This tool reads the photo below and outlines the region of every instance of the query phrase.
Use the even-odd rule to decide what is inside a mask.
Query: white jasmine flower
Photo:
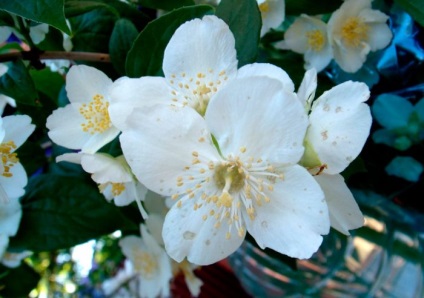
[[[64,147],[72,149],[80,150],[85,153],[94,153],[102,147],[111,141],[119,134],[119,130],[112,125],[109,114],[109,89],[113,82],[103,73],[95,68],[83,65],[71,67],[67,75],[66,89],[70,104],[56,110],[48,117],[46,125],[49,130],[48,134],[52,141]]]
[[[372,0],[346,0],[339,9],[332,14],[328,23],[329,37],[333,48],[334,58],[338,65],[346,72],[355,72],[361,68],[366,59],[367,54],[371,51],[376,51],[385,47],[390,43],[393,35],[390,29],[386,23],[389,17],[385,14],[378,10],[373,10],[371,7]]]
[[[308,258],[317,250],[329,228],[328,212],[323,193],[316,182],[306,170],[297,164],[305,151],[302,145],[308,122],[302,106],[294,94],[285,91],[279,81],[265,77],[247,77],[230,81],[211,100],[204,119],[192,109],[160,105],[135,110],[128,120],[128,129],[122,133],[120,139],[124,154],[135,175],[148,188],[162,195],[170,196],[177,201],[166,215],[162,234],[167,252],[177,262],[183,261],[185,257],[192,263],[202,265],[214,263],[228,256],[240,246],[247,231],[253,236],[261,248],[269,247],[279,252],[295,258]]]
[[[45,39],[45,35],[49,32],[49,28],[48,24],[39,24],[35,26],[31,26],[29,30],[29,34],[31,38],[31,40],[35,43],[33,44],[38,44],[44,40]]]
[[[306,150],[301,162],[304,166],[308,168],[323,189],[330,212],[330,218],[332,227],[345,234],[349,234],[348,230],[363,226],[363,216],[352,195],[340,173],[357,157],[362,149],[369,134],[372,120],[369,106],[363,102],[369,99],[370,93],[368,87],[363,83],[349,81],[336,86],[325,92],[317,99],[313,101],[317,84],[316,71],[312,69],[306,73],[299,89],[298,96],[309,115],[310,123],[304,141]]]
[[[0,94],[0,115],[3,114],[4,109],[7,104],[8,104],[13,107],[16,107],[16,102],[14,99],[3,94]],[[8,71],[8,67],[6,64],[0,63],[0,77],[4,75]]]
[[[158,296],[163,297],[170,297],[170,281],[172,277],[172,270],[170,260],[164,249],[160,247],[160,246],[149,232],[144,224],[140,225],[141,233],[141,238],[136,236],[127,236],[121,239],[119,243],[123,253],[131,262],[135,271],[138,275],[139,287],[139,297],[154,298]]]
[[[102,283],[101,287],[105,295],[109,297],[111,295],[116,292],[118,292],[121,287],[135,277],[136,273],[134,269],[130,260],[126,259],[124,262],[124,267],[118,271],[116,275],[114,277],[107,279]],[[133,297],[130,295],[128,295],[128,297]]]
[[[304,55],[305,65],[305,69],[315,68],[319,71],[323,70],[330,62],[333,57],[332,48],[327,36],[327,24],[318,18],[309,16],[303,14],[295,20],[293,24],[286,30],[283,41],[275,45],[284,49],[288,49]]]
[[[16,152],[16,149],[20,147],[32,133],[36,127],[31,122],[31,118],[26,115],[13,115],[0,118],[0,153],[1,157],[0,168],[0,201],[6,202],[10,199],[21,197],[24,193],[24,187],[26,186],[28,179],[24,168],[20,162]]]
[[[120,206],[125,206],[135,201],[137,204],[143,218],[147,218],[147,214],[140,202],[144,200],[147,190],[133,175],[123,155],[116,157],[116,158],[104,153],[87,154],[81,153],[68,153],[57,157],[57,162],[66,161],[80,164],[85,171],[91,174],[92,180],[99,184],[99,188],[100,190],[108,201],[114,200],[115,205]]]
[[[122,130],[125,128],[125,120],[135,107],[146,106],[161,103],[183,106],[187,105],[197,110],[200,114],[204,114],[210,98],[230,80],[236,76],[238,62],[236,58],[235,39],[228,26],[225,22],[214,16],[206,16],[201,19],[196,19],[186,22],[177,29],[168,44],[164,52],[163,69],[165,77],[144,77],[136,79],[122,78],[117,81],[111,92],[112,101],[111,106],[111,118],[114,124]]]
[[[22,214],[22,211],[20,203],[17,197],[5,200],[5,197],[0,197],[0,261],[6,252],[9,242],[9,237],[16,235],[18,230]]]
[[[264,36],[271,28],[275,28],[279,26],[283,22],[285,18],[285,0],[257,0],[261,14],[262,20],[262,24],[260,36]]]
[[[31,255],[33,253],[29,251],[24,251],[22,252],[17,253],[9,252],[5,252],[2,257],[1,262],[4,266],[11,268],[15,268],[21,265],[22,260]]]

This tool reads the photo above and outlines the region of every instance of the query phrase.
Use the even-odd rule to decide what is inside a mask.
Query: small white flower
[[[340,173],[357,157],[362,149],[369,134],[372,120],[369,106],[365,103],[370,95],[368,87],[363,83],[349,81],[336,86],[325,92],[317,99],[313,101],[317,84],[316,70],[307,71],[299,89],[298,96],[309,116],[310,123],[304,141],[306,150],[301,162],[313,175],[323,190],[329,207],[331,223],[332,227],[345,234],[349,234],[348,230],[363,226],[363,217],[352,195],[346,185]]]
[[[149,232],[144,224],[140,225],[141,233],[141,238],[136,236],[127,236],[121,239],[119,243],[123,253],[131,262],[134,269],[138,276],[139,286],[139,297],[154,298],[158,296],[163,297],[169,297],[170,293],[170,280],[173,278],[170,260],[164,249],[160,247],[160,246]]]
[[[16,152],[16,149],[20,147],[32,133],[36,127],[31,122],[31,118],[26,115],[13,115],[0,118],[0,153],[1,157],[0,166],[0,201],[6,202],[10,199],[19,198],[24,194],[24,187],[26,186],[28,179],[24,168],[20,162]]]
[[[333,48],[334,58],[338,65],[346,72],[355,72],[361,68],[366,59],[367,54],[371,51],[375,51],[386,47],[390,42],[393,35],[390,29],[386,23],[389,17],[385,14],[378,10],[373,10],[371,7],[372,0],[346,0],[339,9],[333,13],[328,23],[329,37]]]
[[[2,115],[5,107],[8,104],[13,107],[16,107],[16,102],[14,99],[3,94],[0,94],[0,115]],[[0,77],[4,75],[8,71],[8,67],[6,64],[0,63]]]
[[[304,55],[305,65],[305,69],[315,68],[319,71],[323,70],[330,62],[333,57],[332,48],[327,36],[327,24],[318,18],[305,15],[300,15],[287,30],[284,35],[284,39],[285,40],[275,45],[278,47],[291,50]]]
[[[261,14],[262,20],[262,24],[260,36],[264,36],[271,28],[275,28],[279,26],[283,22],[285,18],[285,0],[257,0]]]
[[[19,266],[20,266],[21,263],[23,259],[24,259],[32,254],[32,252],[28,251],[24,251],[22,252],[17,253],[9,252],[5,252],[2,257],[1,262],[4,266],[11,268],[15,268]]]
[[[112,124],[109,114],[109,89],[113,82],[103,73],[95,68],[83,65],[71,67],[67,75],[66,89],[70,104],[56,110],[48,117],[46,125],[49,130],[48,134],[52,141],[62,146],[72,149],[80,150],[85,153],[94,153],[102,147],[111,141],[119,134],[119,130]]]
[[[124,266],[123,268],[119,270],[115,276],[104,281],[101,286],[103,291],[105,295],[109,296],[116,292],[118,292],[121,287],[126,283],[127,283],[132,279],[133,279],[136,274],[130,260],[126,259],[124,262]],[[130,295],[128,295],[128,297],[133,297]]]
[[[192,263],[202,265],[214,263],[228,256],[240,246],[247,231],[253,236],[261,248],[269,247],[281,253],[297,258],[308,258],[317,250],[329,228],[328,212],[323,193],[316,182],[306,170],[297,164],[305,151],[302,145],[308,122],[303,107],[293,93],[286,92],[278,80],[260,76],[232,80],[215,95],[206,112],[204,119],[192,109],[160,105],[135,110],[128,120],[128,129],[123,132],[120,139],[124,154],[134,173],[143,184],[161,195],[170,196],[177,201],[167,213],[162,234],[167,252],[178,263],[186,258]]]
[[[44,40],[45,39],[45,35],[49,32],[49,28],[48,24],[39,24],[35,26],[31,26],[29,30],[29,34],[34,44],[38,44]]]
[[[12,198],[5,200],[2,196],[0,199],[0,259],[2,259],[6,251],[9,241],[9,237],[16,235],[18,230],[22,214],[21,206],[18,198]]]
[[[80,164],[85,171],[91,174],[92,180],[99,184],[99,188],[100,190],[108,201],[114,200],[115,205],[120,206],[125,206],[135,201],[137,204],[143,218],[147,218],[147,214],[140,202],[144,200],[147,190],[133,175],[125,159],[122,155],[115,158],[107,154],[103,153],[88,154],[82,153],[68,153],[57,157],[56,162],[65,161]]]
[[[231,79],[235,77],[237,72],[237,63],[234,37],[226,23],[215,16],[206,16],[201,19],[196,19],[186,22],[177,29],[168,44],[164,52],[163,69],[165,77],[144,77],[136,79],[122,78],[116,82],[111,91],[112,102],[111,107],[111,118],[114,124],[123,131],[125,127],[125,120],[135,107],[146,106],[161,103],[183,106],[189,105],[203,115],[211,97]]]
[[[7,41],[11,34],[14,33],[14,30],[11,28],[7,26],[0,26],[0,44],[1,44]]]

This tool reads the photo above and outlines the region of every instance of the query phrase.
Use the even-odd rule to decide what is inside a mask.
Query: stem
[[[53,51],[45,51],[39,53],[39,60],[45,59],[58,60],[58,59],[71,60],[80,60],[98,62],[103,62],[110,63],[110,58],[109,54],[103,53],[78,52]],[[33,56],[29,55],[30,52],[23,51],[25,52],[14,52],[10,53],[0,54],[0,62],[12,61],[18,59],[30,60],[33,59]]]

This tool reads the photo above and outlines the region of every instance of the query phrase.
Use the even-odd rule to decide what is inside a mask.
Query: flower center
[[[323,34],[320,30],[316,29],[317,30],[311,30],[306,33],[306,35],[308,42],[308,47],[312,50],[317,52],[322,50],[324,46],[325,42],[325,38]]]
[[[266,1],[262,2],[264,3],[259,4],[259,8],[260,12],[264,13],[268,13],[270,8],[269,7],[269,3]]]
[[[125,184],[123,183],[112,183],[112,194],[115,196],[119,196],[125,189]]]
[[[362,19],[358,17],[351,17],[346,20],[341,30],[341,35],[344,40],[346,44],[352,47],[357,47],[364,41],[368,39],[368,35],[369,27],[368,25],[364,23]]]
[[[13,141],[7,141],[9,142],[1,143],[0,146],[0,150],[2,166],[2,171],[1,175],[5,177],[12,177],[13,175],[10,171],[10,170],[15,164],[19,162],[19,160],[17,156],[17,153],[11,152],[17,148],[17,147]]]
[[[140,273],[144,278],[151,279],[154,277],[158,269],[158,264],[156,258],[151,254],[147,252],[134,249],[133,253],[134,259],[133,261],[136,271]]]
[[[111,122],[108,111],[109,103],[105,101],[103,95],[96,94],[92,99],[92,101],[88,104],[84,104],[80,107],[79,111],[81,115],[85,118],[86,122],[81,124],[82,130],[91,134],[100,133],[104,132],[111,127]]]

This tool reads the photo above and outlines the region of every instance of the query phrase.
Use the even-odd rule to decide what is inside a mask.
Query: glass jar
[[[379,297],[420,298],[424,297],[424,221],[422,215],[412,214],[401,209],[386,200],[372,201],[363,200],[359,203],[366,219],[365,225],[361,228],[353,231],[349,237],[332,230],[325,238],[320,248],[309,260],[297,260],[297,269],[293,268],[275,252],[267,249],[262,251],[253,241],[246,240],[236,252],[228,258],[230,264],[245,290],[254,297]]]

